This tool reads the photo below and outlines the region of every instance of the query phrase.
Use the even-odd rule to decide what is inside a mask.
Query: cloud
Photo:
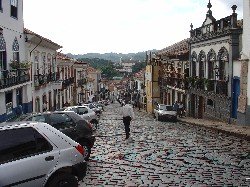
[[[63,46],[63,52],[70,52],[76,54],[80,53],[95,52],[103,53],[106,52],[120,52],[125,53],[143,51],[151,49],[161,49],[179,41],[189,37],[190,24],[193,23],[194,28],[200,27],[205,19],[207,8],[207,0],[110,0],[76,0],[72,1],[62,0],[46,0],[40,1],[28,0],[24,0],[24,23],[27,28]],[[229,15],[232,13],[231,6],[236,1],[230,0],[211,0],[213,14],[216,19],[220,19]],[[240,2],[237,11],[240,17],[242,4]]]

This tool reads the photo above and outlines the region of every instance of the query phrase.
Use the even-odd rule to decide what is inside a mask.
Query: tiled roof
[[[44,40],[48,42],[61,48],[63,47],[58,44],[40,35],[35,33],[35,32],[32,31],[28,29],[24,28],[24,33],[27,34],[35,35],[36,36],[43,39]]]
[[[158,51],[157,54],[158,55],[165,56],[169,56],[178,55],[185,54],[189,52],[188,43],[189,39],[185,39],[181,41],[170,46]]]

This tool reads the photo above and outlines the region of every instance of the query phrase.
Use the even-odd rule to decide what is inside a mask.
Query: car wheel
[[[49,187],[76,187],[78,186],[78,182],[77,178],[73,175],[69,173],[61,173],[53,177],[50,181],[48,185],[45,186]]]
[[[84,155],[85,161],[88,161],[91,153],[91,149],[89,145],[87,143],[83,143],[82,145],[85,151],[83,157]]]

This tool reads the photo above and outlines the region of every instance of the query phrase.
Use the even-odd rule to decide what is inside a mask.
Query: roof
[[[157,54],[157,55],[166,56],[171,56],[185,54],[189,52],[189,48],[188,45],[189,39],[185,39],[172,45],[163,49],[158,51]]]
[[[33,35],[38,37],[39,38],[40,38],[56,46],[60,48],[61,48],[63,47],[58,44],[52,41],[51,40],[44,37],[26,28],[24,28],[24,33],[27,34]]]

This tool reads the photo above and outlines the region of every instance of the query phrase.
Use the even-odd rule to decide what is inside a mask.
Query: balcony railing
[[[74,77],[71,77],[65,80],[63,80],[62,85],[63,90],[64,89],[74,83]]]
[[[48,73],[50,74],[41,75],[43,74],[34,75],[34,86],[37,87],[47,84],[51,82],[53,82],[59,80],[57,75],[55,74],[57,73]]]
[[[78,87],[85,85],[87,83],[86,78],[82,78],[84,79],[81,79],[77,81],[78,85]]]
[[[17,70],[4,70],[0,71],[0,89],[3,89],[11,87],[17,85],[25,83],[30,81],[30,74],[29,74],[27,69],[21,69]]]

